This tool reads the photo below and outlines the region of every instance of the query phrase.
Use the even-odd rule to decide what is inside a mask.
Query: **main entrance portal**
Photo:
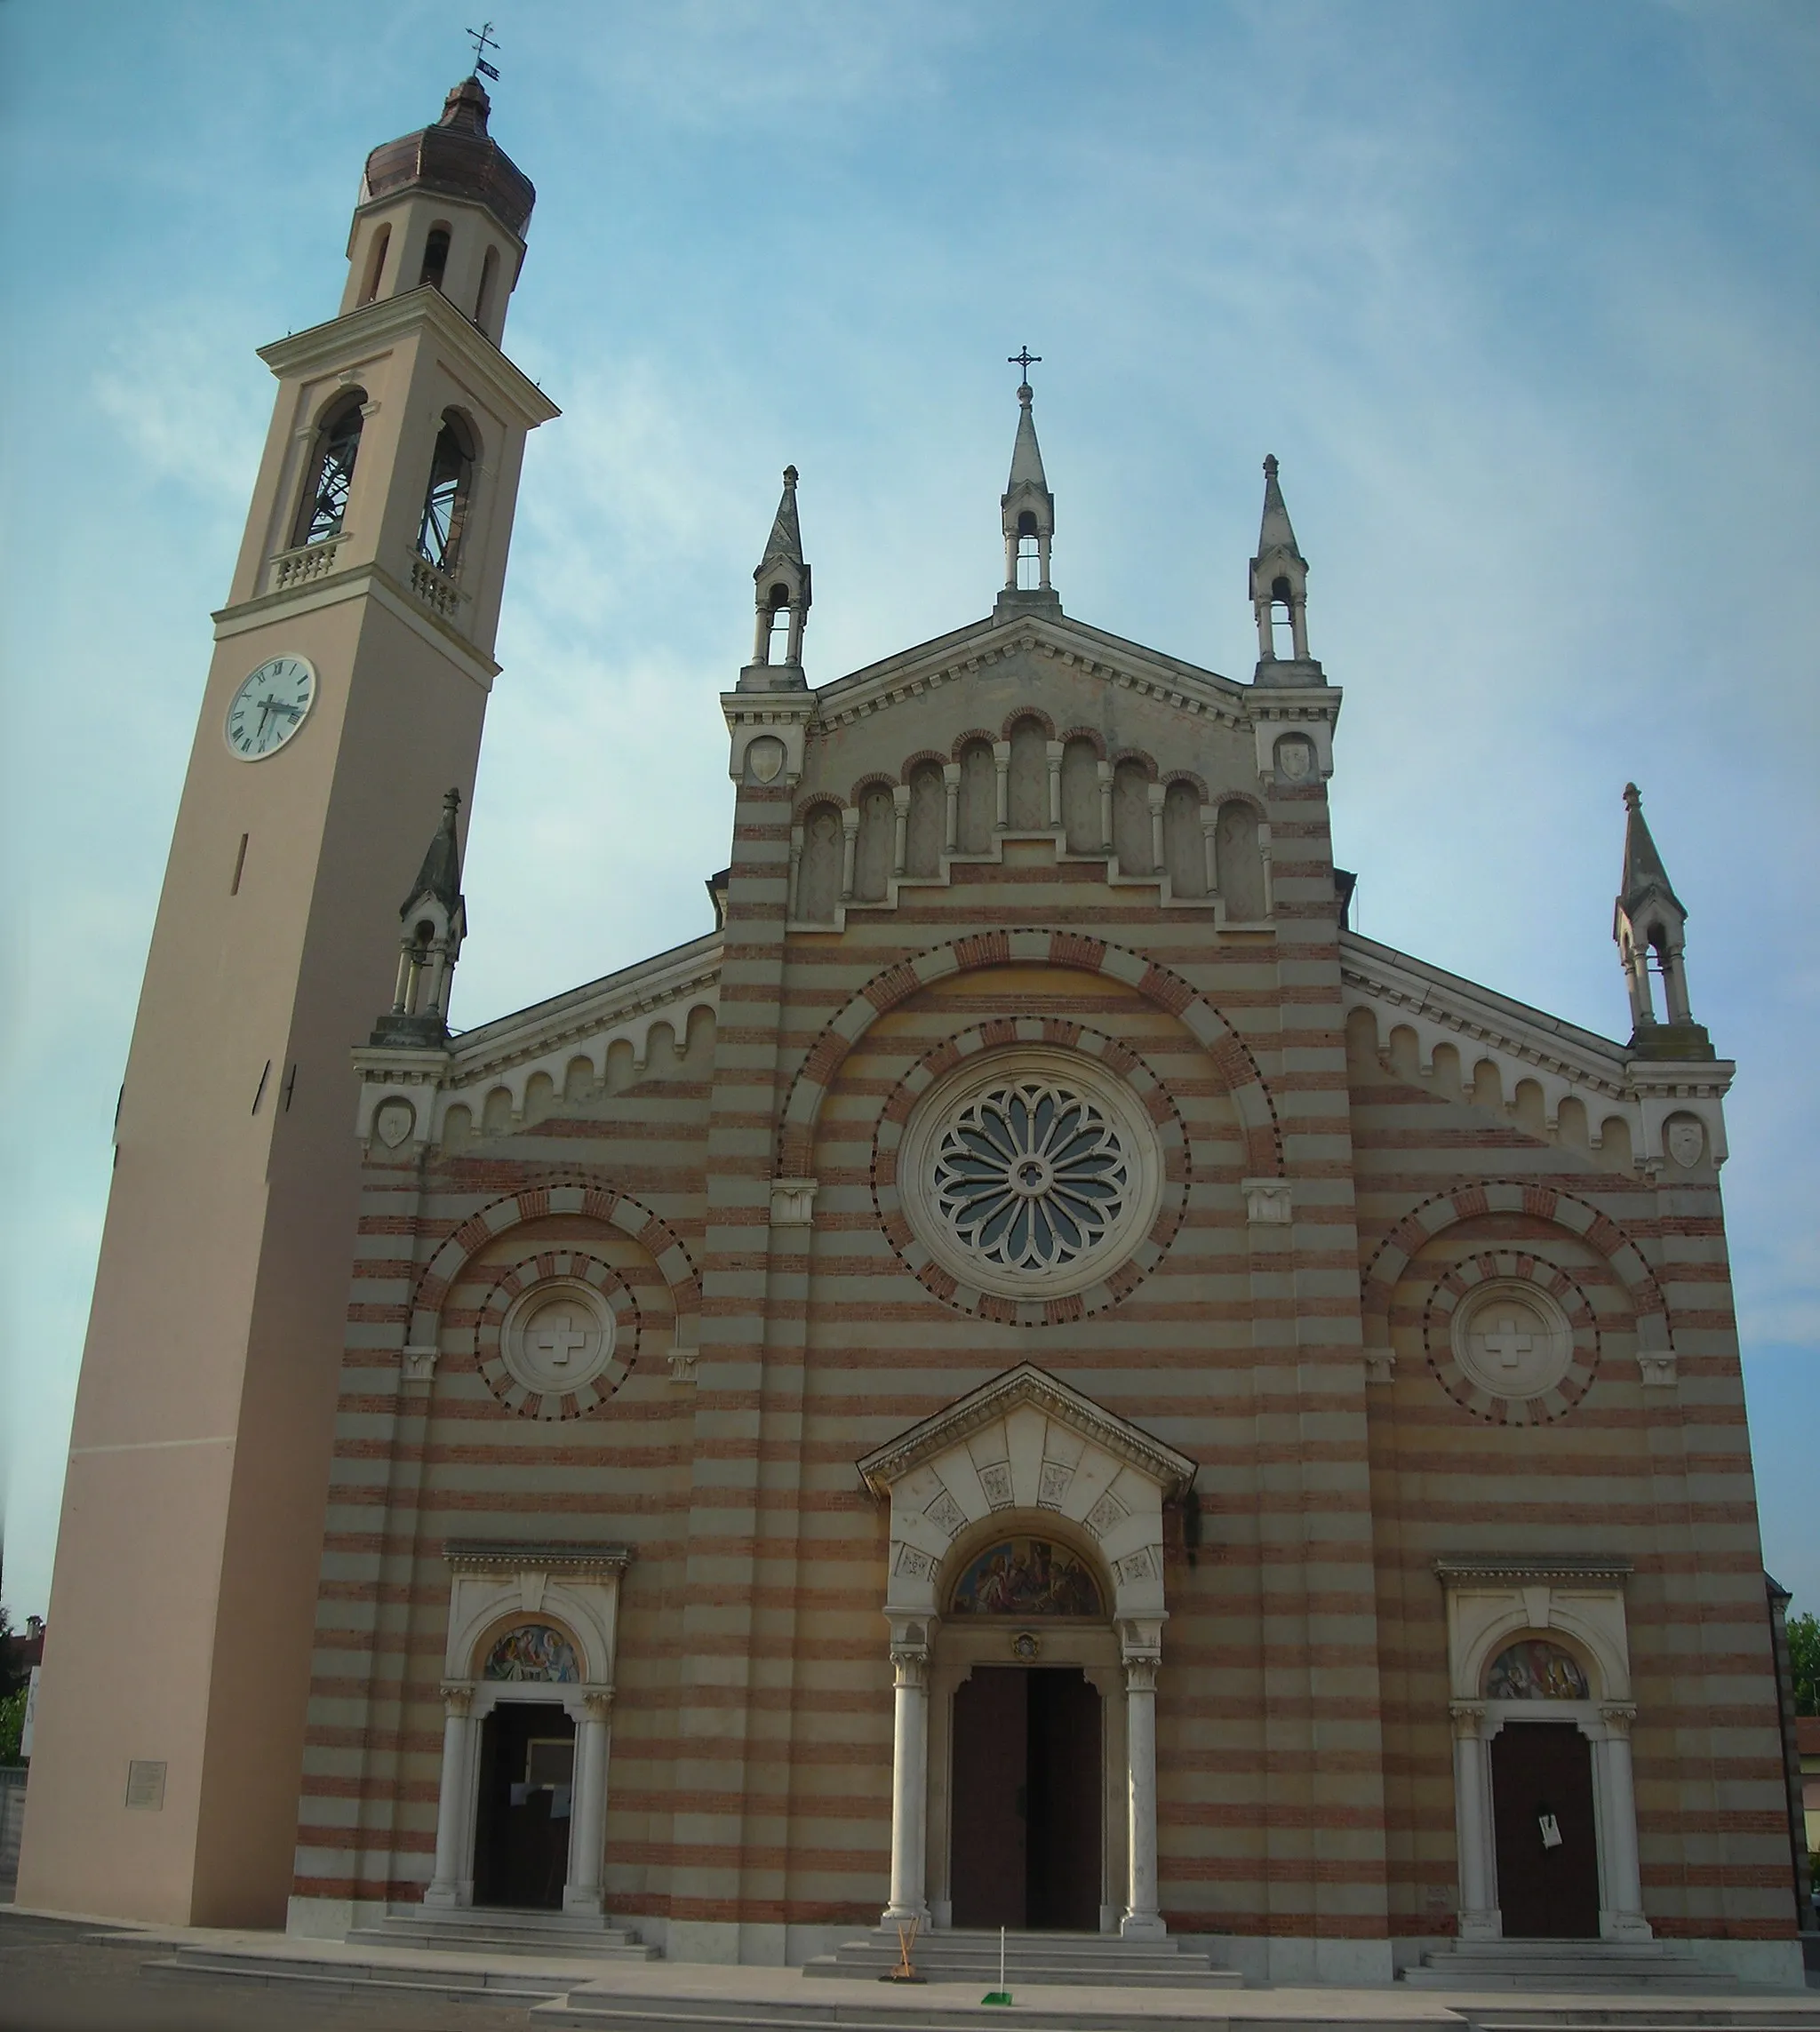
[[[951,1878],[953,1924],[959,1927],[1098,1931],[1102,1891],[1102,1725],[1100,1696],[1078,1668],[978,1667],[955,1690],[954,1703]]]
[[[561,1908],[569,1865],[573,1794],[575,1724],[562,1707],[547,1702],[500,1702],[483,1724],[475,1860],[475,1903],[525,1908]]]
[[[1597,1938],[1600,1932],[1599,1869],[1590,1743],[1573,1723],[1523,1723],[1506,1725],[1490,1744],[1498,1898],[1505,1938]]]

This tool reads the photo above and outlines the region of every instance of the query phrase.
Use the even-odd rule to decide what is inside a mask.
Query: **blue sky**
[[[1815,869],[1820,518],[1820,12],[1804,2],[1653,0],[985,5],[491,0],[504,46],[493,129],[540,188],[507,347],[566,411],[531,443],[467,863],[472,923],[453,1013],[470,1024],[707,928],[702,878],[724,862],[729,800],[716,699],[749,643],[750,571],[791,459],[817,582],[808,658],[816,682],[984,612],[1001,570],[996,508],[1015,418],[1008,352],[1032,346],[1064,602],[1093,623],[1243,677],[1254,654],[1245,588],[1265,451],[1275,450],[1311,576],[1312,646],[1347,692],[1333,788],[1337,857],[1359,870],[1366,932],[1610,1035],[1626,1025],[1609,926],[1626,778],[1635,777],[1690,922],[1695,1009],[1738,1066],[1726,1189],[1770,1569],[1820,1609],[1820,1542],[1809,1491],[1820,1452]],[[44,1608],[63,1453],[108,1172],[108,1130],[196,705],[271,398],[254,346],[332,315],[365,150],[432,117],[466,63],[467,9],[426,0],[109,4],[0,0],[4,512],[4,1032],[6,1598],[17,1614]]]

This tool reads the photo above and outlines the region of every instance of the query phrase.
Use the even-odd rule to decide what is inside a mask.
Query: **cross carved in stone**
[[[1514,1317],[1506,1314],[1497,1333],[1486,1333],[1481,1337],[1486,1353],[1497,1360],[1503,1368],[1513,1369],[1518,1366],[1521,1357],[1531,1351],[1534,1343],[1531,1336],[1520,1331]]]
[[[571,1356],[587,1348],[589,1337],[571,1311],[557,1313],[545,1312],[539,1323],[539,1330],[532,1343],[535,1351],[548,1359],[555,1367],[568,1366]]]

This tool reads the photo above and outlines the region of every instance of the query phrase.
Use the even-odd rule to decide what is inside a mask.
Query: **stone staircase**
[[[1210,1956],[1174,1939],[1133,1940],[1114,1935],[1024,1931],[1005,1937],[1006,1986],[1068,1984],[1138,1988],[1241,1988],[1244,1980],[1238,1972],[1215,1965]],[[911,1954],[916,1972],[929,1981],[975,1984],[986,1990],[996,1987],[1000,1971],[1000,1936],[995,1930],[937,1930],[919,1934]],[[881,1979],[899,1964],[899,1946],[895,1928],[880,1927],[842,1943],[834,1953],[818,1956],[803,1966],[805,1976]]]
[[[389,1914],[372,1924],[350,1930],[344,1939],[350,1947],[423,1949],[481,1956],[645,1962],[660,1959],[659,1949],[639,1940],[627,1928],[609,1925],[600,1916],[487,1908],[428,1912],[419,1907]]]
[[[1738,1989],[1736,1976],[1703,1964],[1695,1955],[1661,1942],[1623,1942],[1587,1940],[1457,1941],[1425,1953],[1420,1965],[1401,1971],[1400,1980],[1410,1988],[1440,1990],[1551,1990],[1578,1995],[1622,1992],[1725,1994]]]

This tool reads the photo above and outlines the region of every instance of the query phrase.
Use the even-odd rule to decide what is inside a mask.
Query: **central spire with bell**
[[[1019,413],[1007,489],[1002,498],[1002,522],[1006,554],[1005,583],[994,610],[999,618],[1035,610],[1061,611],[1060,599],[1050,584],[1050,555],[1054,525],[1054,498],[1048,487],[1033,417],[1034,392],[1027,378],[1029,365],[1042,362],[1026,345],[1008,363],[1018,365],[1023,376],[1017,391]]]

